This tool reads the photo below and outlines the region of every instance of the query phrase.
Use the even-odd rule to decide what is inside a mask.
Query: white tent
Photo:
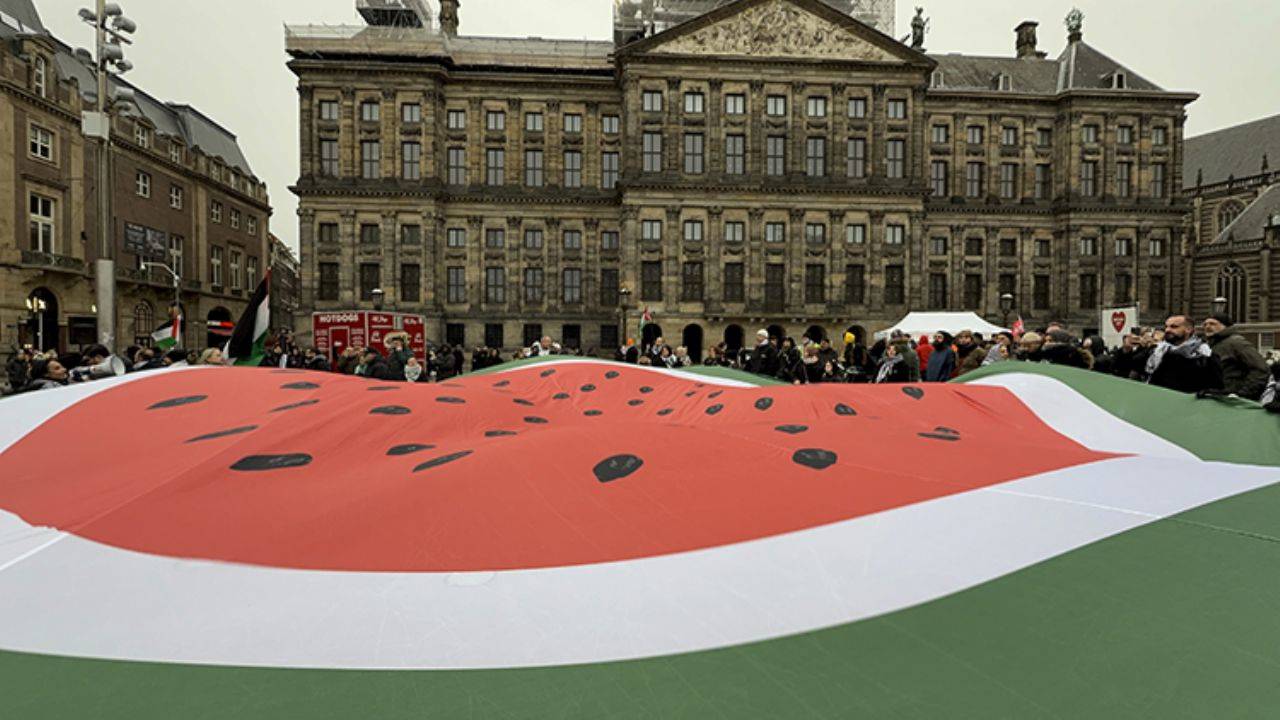
[[[963,330],[980,333],[986,338],[1000,332],[1004,332],[1008,330],[991,324],[973,312],[912,312],[894,326],[875,334],[877,338],[887,337],[895,330],[901,331],[914,338],[944,330],[953,335]]]

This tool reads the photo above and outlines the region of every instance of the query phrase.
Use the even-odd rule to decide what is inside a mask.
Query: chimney
[[[1041,58],[1045,55],[1037,51],[1037,35],[1038,21],[1026,20],[1015,28],[1016,38],[1016,56],[1021,59],[1032,58]]]
[[[439,18],[441,29],[446,36],[453,37],[457,36],[459,23],[458,10],[460,4],[460,0],[440,0],[440,11]]]

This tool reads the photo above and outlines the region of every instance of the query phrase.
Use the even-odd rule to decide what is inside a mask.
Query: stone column
[[[356,258],[356,247],[358,243],[356,236],[355,220],[356,214],[354,210],[342,210],[339,237],[341,264],[347,268],[348,272],[340,274],[340,287],[339,298],[345,306],[354,307],[358,297],[357,291],[359,267]]]

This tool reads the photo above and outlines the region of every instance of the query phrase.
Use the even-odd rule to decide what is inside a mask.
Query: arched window
[[[1244,208],[1239,202],[1233,201],[1228,201],[1221,206],[1218,212],[1218,234],[1222,234],[1233,221],[1242,213]]]
[[[134,342],[140,345],[149,345],[151,335],[156,328],[153,309],[147,301],[140,301],[133,310]]]
[[[1232,263],[1227,265],[1220,271],[1217,282],[1217,297],[1226,299],[1226,312],[1238,323],[1247,322],[1247,274],[1238,264]]]

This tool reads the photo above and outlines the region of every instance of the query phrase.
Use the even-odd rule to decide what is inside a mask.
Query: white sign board
[[[1138,306],[1103,309],[1100,321],[1101,336],[1108,347],[1113,348],[1120,346],[1125,336],[1138,326]]]

